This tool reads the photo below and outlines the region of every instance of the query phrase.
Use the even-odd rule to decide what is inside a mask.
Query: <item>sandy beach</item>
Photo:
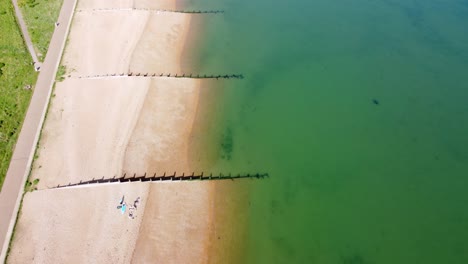
[[[213,250],[224,247],[221,238],[221,229],[214,221],[221,207],[236,207],[225,198],[219,200],[219,190],[227,191],[225,184],[211,182],[137,183],[104,185],[66,189],[48,189],[59,184],[130,173],[190,172],[194,169],[189,151],[193,150],[194,125],[205,110],[201,110],[199,103],[200,90],[210,83],[194,79],[128,77],[93,79],[82,76],[128,72],[181,72],[179,63],[190,27],[191,15],[176,13],[161,13],[138,10],[117,10],[110,12],[93,11],[97,8],[176,8],[175,1],[163,1],[156,6],[148,1],[102,1],[98,3],[85,0],[79,1],[63,60],[68,72],[65,80],[56,84],[41,138],[31,178],[40,180],[38,190],[25,195],[8,262],[16,263],[218,263],[220,259],[213,257]],[[130,200],[142,197],[135,220],[120,214],[116,207],[122,194]],[[234,244],[232,239],[226,240],[227,233],[222,233],[224,241]]]

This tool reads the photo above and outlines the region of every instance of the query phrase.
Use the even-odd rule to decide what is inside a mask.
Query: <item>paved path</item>
[[[35,150],[47,109],[48,104],[56,73],[63,51],[77,0],[64,0],[58,20],[61,26],[56,27],[51,40],[48,51],[38,78],[30,104],[20,133],[15,148],[0,195],[0,210],[1,214],[0,223],[0,263],[4,262],[21,201],[25,183],[30,171],[31,165]]]
[[[20,26],[23,38],[30,53],[32,57],[34,64],[35,70],[39,70],[40,65],[41,66],[35,51],[33,44],[29,35],[27,27],[18,4],[17,0],[12,0],[13,5],[15,10],[16,17]]]

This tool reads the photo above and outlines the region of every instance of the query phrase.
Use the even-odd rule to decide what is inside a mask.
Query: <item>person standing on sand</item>
[[[132,219],[134,219],[136,216],[134,214],[136,208],[135,207],[130,205],[129,208],[129,213],[128,217]]]
[[[138,197],[134,202],[134,204],[133,205],[129,205],[128,208],[129,215],[127,216],[132,219],[133,219],[136,217],[135,212],[140,202],[140,197]],[[117,207],[117,209],[120,209],[122,214],[124,214],[127,208],[127,204],[124,201],[124,196],[123,195]]]
[[[125,198],[124,194],[120,200],[119,205],[118,204],[117,209],[121,209],[124,202],[124,196]]]
[[[129,213],[128,217],[132,219],[134,219],[136,217],[135,212],[135,210],[137,210],[138,205],[140,201],[140,197],[138,197],[134,202],[134,204],[129,206]]]
[[[121,214],[124,214],[126,210],[127,205],[126,204],[124,201],[121,207]]]
[[[140,201],[140,197],[138,197],[134,202],[134,208],[137,209],[137,207]]]

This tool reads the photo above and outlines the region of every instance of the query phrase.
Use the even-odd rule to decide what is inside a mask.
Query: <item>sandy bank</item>
[[[129,263],[131,258],[138,235],[140,224],[143,218],[141,214],[147,204],[143,202],[137,210],[139,215],[134,219],[129,219],[126,215],[122,215],[116,207],[124,193],[128,202],[132,202],[139,196],[146,197],[150,186],[143,184],[134,184],[130,187],[123,184],[91,188],[82,188],[38,191],[26,194],[20,219],[17,224],[13,246],[8,259],[8,263]]]
[[[70,36],[70,42],[64,56],[64,62],[71,76],[89,76],[107,74],[132,72],[151,73],[180,73],[179,61],[190,24],[190,15],[174,13],[157,13],[138,10],[136,11],[103,12],[79,12],[75,14],[75,18]]]
[[[65,183],[103,177],[110,177],[124,173],[144,173],[184,171],[188,172],[188,148],[190,132],[194,121],[198,97],[198,86],[200,81],[188,79],[168,79],[121,78],[109,80],[95,80],[69,79],[56,86],[55,98],[50,107],[49,113],[40,143],[39,156],[34,166],[33,177],[41,179],[38,188],[42,189]]]
[[[25,196],[22,215],[17,226],[13,250],[9,258],[9,263],[163,263],[205,263],[209,261],[210,253],[207,246],[207,238],[215,229],[210,219],[214,203],[213,197],[209,195],[202,195],[208,189],[205,182],[164,183],[150,185],[145,183],[125,184],[117,184],[97,187],[36,191]],[[136,211],[136,219],[130,219],[127,214],[122,215],[116,207],[123,194],[130,205],[137,197],[144,197]]]
[[[141,78],[77,79],[78,76],[138,71],[147,72],[176,72],[180,70],[179,63],[190,22],[190,15],[165,13],[160,15],[143,11],[124,11],[120,12],[82,12],[76,13],[64,59],[70,78],[57,84],[45,124],[38,154],[31,178],[40,178],[39,190],[26,195],[10,257],[10,263],[126,263],[130,262],[187,263],[206,262],[209,258],[209,243],[213,236],[213,183],[199,182],[152,184],[148,183],[126,184],[86,188],[51,190],[43,190],[49,186],[129,172],[166,171],[191,171],[189,153],[192,129],[196,119],[200,87],[204,81],[189,79]],[[122,194],[143,197],[137,220],[132,220],[117,214],[116,203]],[[143,4],[147,2],[109,1],[109,6]],[[96,8],[92,1],[80,1],[79,7]],[[100,1],[98,5],[106,5],[107,1]]]
[[[156,1],[152,0],[102,0],[98,1],[92,0],[80,0],[77,6],[77,10],[81,10],[83,9],[87,10],[92,9],[107,8],[105,9],[114,8],[137,8],[158,9],[163,9],[174,10],[176,7],[176,0],[161,0]],[[177,0],[183,2],[188,0]]]

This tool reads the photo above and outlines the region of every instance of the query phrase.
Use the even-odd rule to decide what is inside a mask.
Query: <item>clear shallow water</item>
[[[224,88],[222,117],[215,120],[217,128],[207,132],[207,138],[221,138],[212,142],[212,148],[218,148],[220,155],[213,165],[214,170],[241,171],[268,171],[271,179],[254,182],[250,198],[247,249],[244,254],[245,263],[400,263],[468,263],[468,76],[468,1],[404,0],[361,0],[349,1],[327,0],[254,1],[242,0],[202,0],[186,2],[190,9],[224,9],[225,15],[208,17],[203,47],[198,50],[200,73],[243,73],[247,78],[228,82]]]

